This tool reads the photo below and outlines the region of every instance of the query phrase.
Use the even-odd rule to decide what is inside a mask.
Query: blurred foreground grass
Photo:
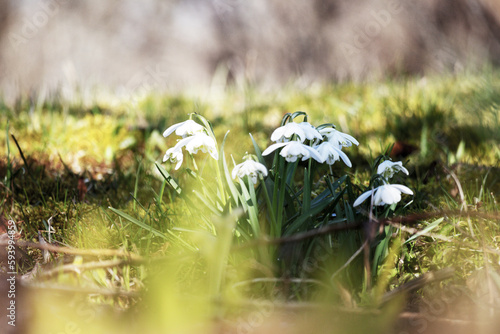
[[[55,96],[21,98],[15,106],[1,105],[0,174],[0,218],[16,220],[20,240],[38,242],[38,233],[58,246],[69,246],[70,252],[52,252],[46,264],[41,250],[31,247],[18,248],[18,273],[28,275],[18,281],[19,290],[25,290],[19,316],[32,333],[194,332],[235,333],[294,332],[298,333],[393,332],[477,331],[494,333],[500,300],[499,196],[500,192],[500,72],[493,70],[482,73],[370,83],[299,87],[291,85],[279,91],[264,92],[247,86],[201,96],[149,94],[145,97],[118,100],[112,95],[97,95],[93,101],[64,101]],[[338,280],[332,278],[359,247],[343,243],[341,234],[333,241],[324,236],[323,248],[311,251],[311,268],[294,277],[276,277],[271,265],[257,262],[252,249],[233,249],[224,274],[225,283],[217,297],[207,292],[207,266],[219,256],[216,239],[201,233],[189,233],[198,223],[190,220],[189,208],[178,203],[175,192],[167,187],[153,164],[160,161],[166,149],[174,144],[174,139],[160,136],[169,125],[185,120],[188,113],[197,112],[211,120],[220,139],[231,128],[225,150],[239,160],[245,151],[254,152],[248,133],[252,133],[261,148],[267,146],[270,133],[278,126],[283,113],[305,110],[315,124],[334,122],[340,130],[352,134],[362,144],[349,153],[354,166],[349,172],[355,184],[366,180],[374,158],[387,150],[411,170],[408,185],[416,192],[413,200],[400,214],[407,217],[394,236],[389,256],[379,269],[372,289],[360,288],[354,278],[363,259],[361,254]],[[189,174],[177,173],[179,181],[189,182]],[[130,216],[118,215],[107,207],[118,209]],[[98,254],[90,253],[95,249],[103,250]]]

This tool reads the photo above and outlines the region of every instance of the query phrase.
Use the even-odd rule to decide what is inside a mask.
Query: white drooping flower
[[[278,143],[289,142],[293,136],[293,135],[297,135],[302,143],[305,141],[307,136],[302,126],[297,123],[293,122],[289,122],[283,126],[279,127],[272,132],[271,136],[271,140]]]
[[[163,159],[164,162],[168,160],[172,163],[176,163],[175,170],[179,168],[182,163],[183,159],[182,149],[183,147],[191,154],[196,154],[200,150],[205,153],[209,153],[215,160],[218,160],[218,153],[216,143],[214,139],[204,133],[199,133],[192,136],[189,136],[180,140],[174,147],[168,149]]]
[[[273,144],[266,149],[262,154],[264,156],[269,154],[275,150],[279,148],[283,147],[280,153],[281,156],[285,158],[286,161],[290,162],[294,162],[298,159],[302,159],[302,161],[312,158],[321,163],[323,162],[323,159],[315,149],[298,141],[292,141],[288,142],[282,143],[277,143]]]
[[[249,159],[237,165],[236,165],[232,172],[232,178],[235,179],[238,177],[242,179],[242,178],[247,175],[252,184],[257,184],[257,178],[260,174],[265,177],[268,173],[267,168],[262,164],[258,162]]]
[[[320,142],[323,138],[319,131],[312,125],[310,123],[306,122],[302,122],[297,124],[304,130],[305,136],[307,140]]]
[[[183,158],[182,147],[177,145],[175,147],[169,148],[163,158],[163,162],[170,161],[170,163],[176,163],[175,170],[179,169],[183,161]]]
[[[322,158],[324,162],[325,162],[329,165],[333,165],[337,161],[341,159],[348,167],[353,167],[349,159],[345,153],[341,149],[334,145],[329,142],[324,142],[314,148],[318,151],[318,152]]]
[[[339,131],[333,128],[324,128],[318,131],[327,138],[328,142],[338,146],[339,148],[352,146],[352,144],[359,145],[359,143],[355,138],[348,134]]]
[[[369,197],[373,196],[373,205],[381,206],[385,205],[389,205],[397,203],[401,200],[401,193],[413,195],[412,190],[407,187],[403,185],[397,184],[384,184],[372,190],[367,191],[358,197],[352,206],[359,206],[363,202]]]
[[[218,160],[218,156],[217,145],[213,138],[203,133],[199,133],[192,136],[183,139],[179,141],[177,145],[185,146],[185,149],[191,154],[196,154],[200,149],[204,153],[208,153],[216,160]]]
[[[192,120],[188,120],[183,122],[175,124],[171,126],[164,131],[163,136],[166,137],[168,136],[175,131],[175,134],[182,137],[182,138],[186,138],[187,136],[191,136],[196,134],[203,133],[205,128],[201,125]]]
[[[392,178],[394,174],[400,171],[401,171],[407,175],[409,175],[409,174],[408,170],[404,167],[403,166],[401,161],[396,162],[392,162],[388,160],[386,160],[379,165],[377,169],[377,174],[379,174],[388,179]]]

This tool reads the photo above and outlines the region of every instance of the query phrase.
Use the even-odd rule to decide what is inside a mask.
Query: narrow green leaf
[[[140,172],[142,167],[142,160],[139,164],[136,174],[136,177],[134,189],[134,193],[133,195],[134,199],[137,198],[138,185]],[[133,204],[133,209],[135,212],[136,206],[136,201],[134,201]]]
[[[196,190],[193,190],[194,195],[213,213],[217,215],[220,215],[222,212],[216,208],[215,207],[210,201],[210,199],[204,196]]]
[[[297,218],[286,228],[284,234],[282,235],[286,236],[290,235],[296,232],[299,232],[305,230],[303,225],[308,219],[312,218],[318,214],[330,204],[333,199],[334,198],[329,198],[331,199],[326,200],[319,205],[318,204],[315,208],[311,208],[311,210],[301,215]]]
[[[251,133],[248,134],[250,135],[254,148],[255,152],[258,158],[259,162],[265,165],[265,163],[264,159],[262,155],[262,153],[255,140]]]
[[[260,235],[260,227],[258,219],[258,208],[254,202],[252,201],[252,197],[244,182],[240,182],[242,193],[248,212],[250,224],[251,225],[254,236],[255,237],[259,237]]]
[[[404,244],[405,244],[428,232],[432,230],[438,226],[444,219],[444,217],[441,217],[428,225],[427,227],[420,231],[415,234],[404,242]]]
[[[311,200],[311,191],[310,172],[310,168],[306,168],[304,171],[304,191],[302,205],[302,210],[301,210],[303,214],[309,211],[310,210]],[[310,162],[309,165],[310,167]]]
[[[168,239],[165,235],[165,234],[160,231],[159,231],[137,219],[122,211],[111,207],[109,207],[110,210],[127,220],[141,227],[146,230],[150,231],[153,234],[162,238],[167,239]]]
[[[164,239],[168,240],[168,238],[165,234],[158,230],[153,228],[153,227],[148,225],[125,213],[120,210],[110,207],[109,208],[110,210],[127,220],[149,231],[153,234]],[[168,229],[167,232],[169,234],[180,242],[189,249],[193,251],[196,251],[197,249],[190,245],[181,238]]]
[[[155,164],[160,173],[172,188],[180,195],[182,194],[182,190],[175,180],[172,177],[166,170],[166,169],[157,162],[155,162]]]
[[[202,123],[207,130],[211,130],[208,132],[210,132],[209,134],[215,141],[214,131],[211,122],[207,120],[204,116],[200,115],[201,114],[194,113],[193,115]]]
[[[222,143],[220,151],[219,162],[220,166],[218,167],[220,168],[224,171],[224,175],[232,197],[236,208],[239,204],[239,201],[240,195],[234,183],[231,175],[229,171],[225,157],[224,148],[225,144],[229,131],[227,131]]]
[[[389,247],[389,243],[392,236],[392,232],[391,227],[393,226],[386,226],[385,229],[385,234],[384,238],[380,241],[376,247],[373,258],[372,269],[372,273],[373,277],[376,277],[378,273],[378,268],[380,264],[382,264],[386,257],[388,252]]]

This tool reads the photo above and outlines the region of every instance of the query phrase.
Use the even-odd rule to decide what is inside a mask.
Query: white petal
[[[378,174],[382,175],[386,169],[391,167],[392,166],[392,162],[388,160],[385,161],[384,161],[378,166],[377,170],[377,174]]]
[[[179,140],[175,146],[175,147],[179,149],[185,146],[191,141],[196,138],[194,137],[196,136],[192,136],[184,138],[180,140]]]
[[[247,160],[244,162],[239,164],[233,169],[232,174],[233,179],[236,179],[237,177],[242,178],[248,176],[251,181],[255,184],[257,182],[257,178],[260,173],[264,176],[267,176],[267,170],[264,165],[255,161],[251,160]]]
[[[352,167],[352,163],[351,162],[345,153],[340,150],[337,150],[340,152],[338,152],[340,156],[340,157],[343,161],[348,167]]]
[[[272,134],[271,136],[271,140],[276,142],[277,141],[281,139],[284,135],[285,130],[284,127],[280,127],[276,129],[275,129]]]
[[[359,196],[355,201],[353,205],[354,207],[357,206],[358,206],[363,202],[369,197],[371,196],[374,191],[375,190],[371,190],[369,191],[368,191]]]
[[[232,171],[232,175],[231,173],[233,179],[237,179],[236,178],[238,175],[238,173],[241,167],[241,164],[239,164],[235,166]]]
[[[292,163],[296,161],[297,161],[297,156],[293,155],[289,155],[291,156],[284,156],[285,160],[288,162],[292,162]]]
[[[288,142],[281,151],[280,154],[282,156],[289,162],[295,162],[298,158],[302,158],[303,160],[308,159],[310,155],[309,151],[305,148],[307,146],[300,142],[294,141],[290,142]]]
[[[397,184],[392,184],[389,186],[393,187],[406,194],[413,195],[413,191],[409,188],[403,185]]]
[[[344,133],[341,134],[351,142],[356,145],[359,146],[359,143],[355,138],[348,134]]]
[[[209,148],[209,153],[213,159],[218,160],[218,152],[216,148],[211,148],[210,150]]]
[[[288,144],[286,143],[275,143],[268,147],[262,154],[264,156],[268,155],[269,154],[275,150]]]
[[[180,123],[178,123],[171,126],[164,131],[163,136],[166,137],[168,136],[175,131],[178,127],[182,126],[182,125],[184,122]]]
[[[401,161],[396,162],[392,162],[388,160],[386,160],[379,165],[377,169],[377,174],[379,174],[383,176],[388,179],[393,177],[392,176],[397,172],[401,171],[407,175],[409,174],[408,169],[404,168]]]
[[[359,142],[353,137],[345,133],[343,133],[335,129],[330,128],[326,128],[321,130],[320,129],[320,133],[327,137],[328,141],[335,145],[344,146],[348,147],[352,145],[353,142],[355,145],[359,145]]]
[[[268,171],[266,167],[262,164],[261,163],[257,163],[257,169],[261,172],[264,177],[268,175]]]
[[[319,139],[317,140],[322,140],[322,136],[314,126],[307,122],[301,122],[303,123],[298,123],[298,124],[303,130],[306,136],[306,139],[310,140]]]
[[[179,159],[178,158],[177,163],[174,169],[174,170],[178,170],[182,164],[183,160],[184,159]]]
[[[192,135],[196,133],[200,133],[203,132],[204,128],[203,126],[199,124],[192,120],[188,120],[183,122],[175,124],[169,127],[168,129],[164,131],[163,136],[166,137],[170,135],[171,133],[175,131],[176,135],[183,137],[183,138],[189,135]]]
[[[309,146],[304,145],[304,146],[309,152],[311,157],[315,159],[317,161],[321,163],[325,162],[324,161],[322,157],[318,153],[316,150]],[[305,160],[303,157],[302,161],[307,160],[307,157]]]
[[[380,205],[385,205],[385,203],[383,199],[383,191],[382,186],[375,188],[375,191],[373,199],[373,205],[382,206]]]
[[[175,146],[167,150],[165,156],[164,154],[163,162],[166,162],[167,160],[171,163],[176,163],[175,170],[179,169],[183,161],[183,157],[182,150],[181,146]]]
[[[306,138],[306,134],[302,128],[299,124],[292,122],[290,122],[285,125],[278,128],[273,132],[271,136],[271,140],[277,142],[285,142],[290,140],[290,139],[293,135],[297,135],[302,143],[303,142],[304,142]]]
[[[382,198],[383,202],[389,205],[399,202],[401,199],[401,193],[396,187],[392,187],[392,185],[385,185],[381,187],[380,187],[378,192],[380,193],[380,197]]]

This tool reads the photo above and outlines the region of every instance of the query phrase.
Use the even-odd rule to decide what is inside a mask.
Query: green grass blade
[[[148,231],[149,231],[156,236],[160,237],[166,240],[168,240],[168,238],[165,234],[158,230],[140,221],[126,213],[120,210],[110,207],[109,208],[109,209],[118,215],[127,220]],[[196,249],[181,238],[168,229],[167,233],[176,239],[189,249],[193,251],[196,251]]]
[[[244,201],[249,217],[249,221],[254,235],[257,239],[260,235],[260,227],[258,219],[258,207],[255,202],[254,202],[250,193],[253,189],[249,191],[246,186],[245,182],[240,182],[242,193],[242,198]]]
[[[219,164],[219,168],[223,170],[225,178],[235,205],[236,206],[238,206],[239,202],[240,195],[232,179],[232,177],[229,171],[225,157],[224,148],[225,144],[229,131],[228,131],[225,136],[222,143],[220,151]]]
[[[415,234],[403,243],[405,244],[428,232],[429,232],[438,226],[444,219],[444,217],[441,217],[428,225],[427,227],[420,231]]]
[[[262,155],[262,153],[255,140],[251,133],[248,134],[250,135],[254,148],[255,152],[260,163],[264,164],[265,166],[265,161]]]
[[[135,200],[137,197],[138,187],[139,177],[142,166],[142,160],[139,164],[136,174],[136,178],[135,183],[133,196]],[[133,209],[135,212],[136,208],[136,201],[134,201],[133,204]]]
[[[160,173],[171,187],[180,195],[182,196],[182,190],[175,180],[172,177],[166,170],[166,169],[157,162],[155,162],[155,164]]]
[[[120,210],[110,207],[109,208],[109,209],[118,215],[127,220],[135,224],[144,229],[149,231],[153,234],[164,239],[168,239],[165,235],[165,234],[144,223],[124,212]]]

